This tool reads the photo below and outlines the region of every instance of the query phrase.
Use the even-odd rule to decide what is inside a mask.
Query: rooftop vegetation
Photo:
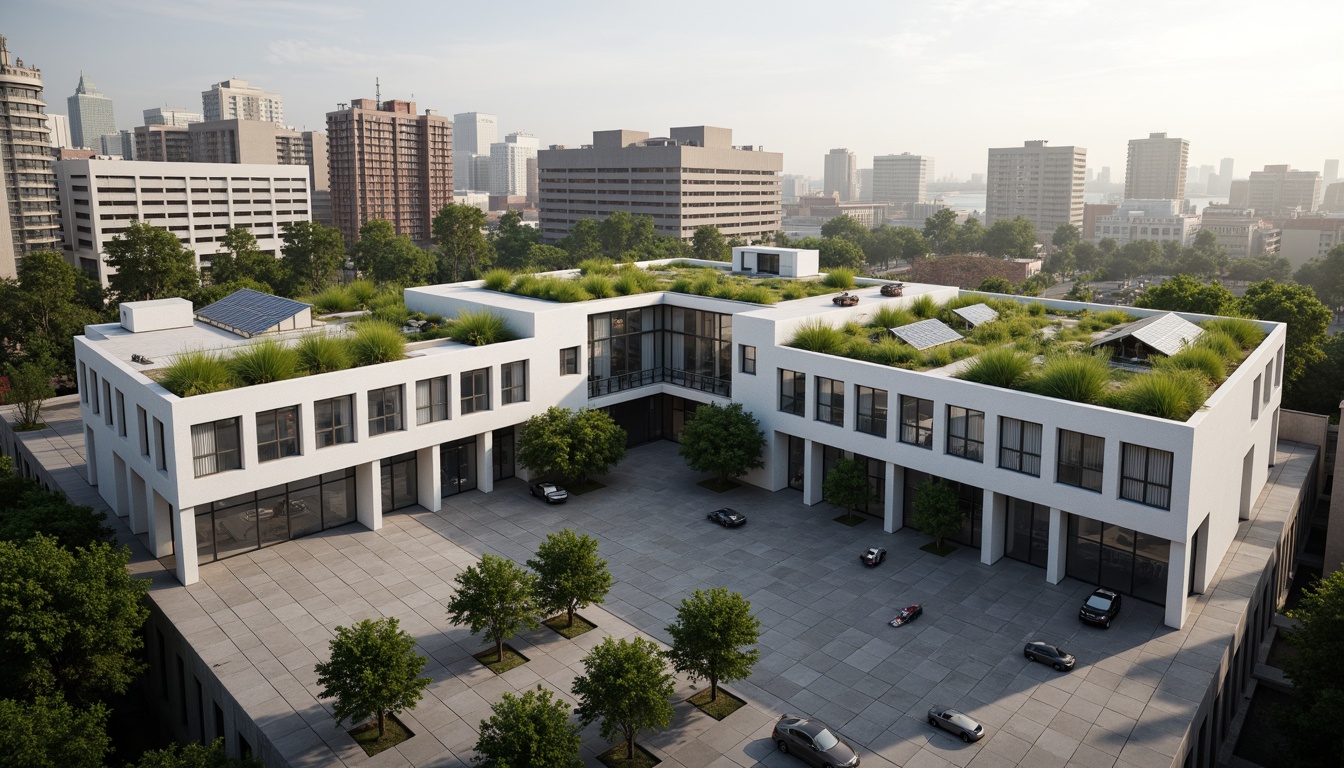
[[[853,273],[846,270],[834,270],[822,280],[801,280],[782,278],[761,278],[730,274],[722,269],[689,265],[681,261],[645,269],[630,263],[618,264],[602,259],[590,259],[579,263],[577,277],[516,273],[506,269],[492,269],[483,275],[484,287],[493,290],[552,301],[570,303],[617,296],[666,291],[765,304],[831,293],[854,287]]]

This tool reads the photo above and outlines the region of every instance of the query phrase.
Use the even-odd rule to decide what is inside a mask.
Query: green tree
[[[580,261],[568,251],[560,247],[542,244],[535,244],[529,249],[524,269],[535,271],[552,271],[575,268]]]
[[[1110,276],[1124,279],[1153,272],[1161,262],[1162,249],[1155,241],[1135,240],[1129,242],[1122,246],[1108,264],[1107,268]]]
[[[0,765],[30,768],[103,768],[104,758],[113,750],[106,729],[110,712],[102,703],[96,703],[83,710],[73,707],[58,695],[39,696],[30,703],[8,699],[0,700]]]
[[[1309,287],[1266,280],[1249,286],[1240,303],[1242,313],[1263,320],[1279,322],[1287,324],[1283,374],[1287,397],[1302,378],[1308,367],[1322,359],[1326,332],[1332,318],[1330,310],[1320,302]]]
[[[933,252],[940,256],[949,255],[956,250],[959,229],[956,212],[950,209],[945,208],[936,212],[933,216],[926,218],[922,235],[929,244]]]
[[[719,683],[747,679],[759,657],[759,651],[753,647],[759,639],[760,621],[752,615],[750,603],[738,592],[729,592],[725,587],[714,587],[707,592],[697,589],[690,598],[682,600],[677,612],[677,621],[665,628],[671,638],[671,647],[666,655],[676,671],[688,674],[693,683],[701,678],[710,681],[711,701],[716,701]]]
[[[732,403],[725,406],[712,403],[699,406],[684,427],[679,452],[690,468],[698,472],[713,472],[720,487],[726,486],[732,478],[740,477],[751,470],[764,467],[762,457],[766,441],[758,420],[751,413],[744,411],[741,403]]]
[[[63,694],[73,705],[88,706],[111,694],[123,693],[144,668],[136,658],[143,646],[140,631],[149,613],[143,602],[150,582],[132,578],[128,568],[129,550],[98,542],[69,552],[48,536],[39,535],[21,542],[0,541],[0,627],[4,627],[5,642],[0,645],[0,690],[11,696],[31,697]]]
[[[484,234],[487,219],[485,212],[474,206],[449,203],[434,218],[432,228],[435,241],[438,246],[438,279],[445,282],[457,282],[475,278],[492,264],[495,256],[493,247]]]
[[[974,253],[983,250],[983,243],[986,231],[981,222],[976,217],[970,217],[958,227],[954,249],[954,253]]]
[[[397,235],[391,222],[375,218],[361,226],[359,240],[355,245],[353,253],[353,262],[355,269],[378,284],[422,285],[431,281],[437,273],[437,264],[433,255],[413,243],[408,234]]]
[[[490,239],[496,253],[496,262],[498,266],[513,270],[520,270],[528,264],[530,250],[540,242],[541,233],[539,228],[524,225],[520,212],[510,210],[502,214]]]
[[[115,272],[108,277],[109,289],[119,302],[136,301],[190,296],[200,284],[194,251],[181,243],[175,235],[167,230],[140,222],[134,222],[104,246],[107,266]]]
[[[1282,404],[1284,408],[1326,415],[1338,414],[1340,402],[1344,397],[1344,334],[1334,334],[1327,337],[1320,357],[1308,365],[1304,373],[1292,390],[1284,393]]]
[[[1058,226],[1052,235],[1051,244],[1056,248],[1068,248],[1081,242],[1081,232],[1078,227],[1070,223],[1065,223]]]
[[[986,230],[982,239],[983,250],[991,257],[1020,258],[1032,258],[1035,254],[1036,239],[1035,228],[1031,221],[1022,217],[1017,217],[1011,220],[998,220]]]
[[[1081,242],[1072,249],[1073,258],[1076,267],[1080,272],[1090,273],[1103,266],[1104,262],[1102,252],[1097,245],[1089,242]]]
[[[552,406],[544,413],[529,419],[518,433],[516,459],[521,466],[543,475],[558,474],[581,484],[586,483],[589,475],[602,474],[625,457],[626,432],[601,410],[583,409],[578,411]]]
[[[672,676],[667,672],[664,657],[655,643],[639,637],[617,640],[607,637],[583,659],[585,672],[574,680],[572,691],[578,701],[577,713],[583,727],[600,720],[600,734],[609,742],[621,735],[627,747],[627,759],[633,759],[636,737],[639,731],[667,727],[674,713],[669,701],[674,692]]]
[[[208,746],[197,743],[181,744],[173,744],[164,749],[144,752],[137,762],[127,768],[263,768],[261,761],[253,757],[231,758],[227,753],[223,738],[219,737]]]
[[[95,512],[90,507],[70,504],[62,492],[47,490],[34,480],[13,473],[13,463],[9,457],[0,456],[0,540],[16,542],[26,541],[39,533],[52,538],[61,547],[69,550],[111,540],[113,530],[105,525],[106,513]]]
[[[74,354],[73,337],[82,334],[84,325],[99,322],[103,304],[101,287],[67,262],[60,253],[40,251],[26,255],[18,261],[17,280],[0,280],[0,362],[32,362],[47,368],[56,375],[73,378]]]
[[[916,528],[925,534],[935,537],[935,547],[942,549],[944,537],[953,535],[960,531],[962,526],[962,514],[959,508],[956,493],[946,482],[926,479],[917,489],[913,505],[913,521]]]
[[[9,389],[0,400],[15,405],[18,418],[16,428],[21,431],[35,429],[42,425],[40,418],[41,410],[45,400],[55,396],[56,392],[51,383],[51,375],[45,366],[35,362],[25,362],[17,366],[9,365],[5,367],[6,375],[9,381]]]
[[[1216,282],[1207,284],[1189,275],[1179,274],[1156,286],[1149,287],[1134,303],[1138,307],[1180,312],[1189,312],[1212,315],[1234,314],[1237,309],[1237,299],[1227,288]]]
[[[728,261],[731,257],[731,250],[718,229],[712,225],[702,225],[695,230],[692,243],[692,248],[695,258],[719,261]]]
[[[567,625],[572,627],[575,611],[591,604],[602,604],[613,582],[606,560],[598,559],[598,541],[586,535],[579,535],[568,528],[551,534],[539,546],[534,558],[527,561],[527,565],[536,573],[535,596],[540,608],[548,613],[554,611],[566,611]]]
[[[1258,256],[1241,258],[1230,260],[1226,275],[1227,280],[1258,282],[1270,278],[1278,282],[1287,282],[1295,280],[1300,283],[1311,285],[1317,293],[1318,297],[1322,296],[1321,290],[1308,280],[1304,280],[1300,273],[1295,277],[1292,270],[1292,265],[1286,258],[1273,254],[1263,254]]]
[[[252,280],[265,286],[264,292],[273,293],[284,288],[288,280],[283,261],[261,250],[255,237],[246,229],[235,227],[226,231],[218,253],[212,257],[209,274],[211,285],[227,285]]]
[[[846,239],[862,247],[868,241],[870,229],[851,216],[841,214],[826,221],[821,228],[821,236],[826,239],[837,238]]]
[[[568,234],[560,243],[560,247],[567,251],[573,258],[575,264],[588,259],[600,258],[602,254],[602,247],[599,227],[596,221],[584,218],[577,221],[572,225]]]
[[[492,715],[481,721],[474,762],[484,768],[581,768],[583,761],[579,756],[581,741],[578,730],[569,721],[569,705],[553,697],[553,692],[538,685],[536,689],[526,691],[519,697],[505,691],[499,701],[491,705]]]
[[[840,268],[849,269],[856,272],[862,271],[865,261],[864,253],[861,247],[848,239],[838,238],[821,240],[819,249],[819,265],[821,269],[826,270]]]
[[[645,216],[633,216],[625,211],[615,211],[598,225],[598,233],[603,256],[614,261],[621,261],[629,251],[639,251],[649,246],[654,238],[654,230],[652,218]]]
[[[447,604],[448,618],[455,624],[467,626],[473,635],[484,631],[496,648],[498,661],[504,661],[504,641],[521,630],[534,629],[538,626],[537,618],[536,577],[509,560],[485,553],[477,566],[471,566],[455,577],[456,592]]]
[[[910,227],[892,227],[884,225],[873,230],[862,246],[868,263],[875,267],[880,264],[883,269],[887,268],[892,261],[912,263],[916,260],[925,257],[930,251],[929,244],[919,231]]]
[[[1286,637],[1298,655],[1285,657],[1284,672],[1293,684],[1293,702],[1282,732],[1288,735],[1294,765],[1324,768],[1344,765],[1344,570],[1335,570],[1304,591],[1298,607],[1289,611],[1289,616],[1297,621],[1297,627],[1287,632]],[[1312,726],[1306,730],[1300,726],[1309,722]]]
[[[861,462],[850,458],[840,458],[823,479],[823,499],[829,503],[842,508],[848,513],[867,503],[873,495],[869,482],[865,465]]]
[[[1344,245],[1333,247],[1325,256],[1312,259],[1298,269],[1294,277],[1296,282],[1311,287],[1317,296],[1326,306],[1338,311],[1344,307]],[[1247,263],[1251,259],[1238,259],[1237,264]]]
[[[410,634],[402,631],[396,618],[388,617],[377,620],[364,619],[353,627],[336,626],[336,637],[329,642],[329,660],[315,665],[321,697],[337,699],[333,710],[338,724],[348,719],[353,723],[376,716],[380,738],[385,735],[385,716],[414,708],[433,679],[420,676],[428,659],[415,651],[415,640]]]
[[[976,290],[985,292],[1007,294],[1011,294],[1015,292],[1013,284],[1005,278],[996,276],[992,276],[984,279]]]
[[[333,281],[345,262],[346,250],[343,235],[338,228],[325,226],[317,222],[294,222],[284,225],[282,232],[282,264],[287,277],[286,292],[290,295],[313,294],[321,292]]]

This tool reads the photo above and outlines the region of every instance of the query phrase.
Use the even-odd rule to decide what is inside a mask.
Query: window
[[[389,432],[400,431],[403,427],[403,402],[402,387],[398,385],[369,391],[367,395],[369,432],[371,437]]]
[[[506,405],[528,401],[527,390],[527,360],[505,364],[501,366],[501,404]]]
[[[105,406],[104,415],[105,425],[111,427],[114,421],[113,412],[113,406],[112,389],[109,381],[105,379],[102,382],[102,401]]]
[[[1272,359],[1266,366],[1264,376],[1263,399],[1265,404],[1269,404],[1271,393],[1271,385],[1270,383],[1273,379],[1273,370],[1274,362]]]
[[[780,385],[780,398],[779,411],[799,416],[803,416],[805,412],[805,375],[798,372],[780,369],[779,373]]]
[[[128,431],[126,420],[125,397],[118,388],[115,392],[116,416],[116,421],[119,434],[123,438],[127,437]]]
[[[1259,416],[1261,397],[1262,376],[1258,376],[1254,379],[1251,403],[1251,420],[1257,420]]]
[[[352,424],[353,420],[353,394],[314,402],[314,423],[317,448],[353,442]]]
[[[298,436],[299,410],[297,405],[283,408],[256,413],[258,461],[265,462],[285,457],[300,455],[300,450]]]
[[[579,347],[568,347],[560,350],[560,373],[562,376],[569,375],[577,375],[579,372]]]
[[[1059,432],[1059,452],[1057,466],[1057,481],[1062,483],[1100,492],[1102,488],[1102,481],[1104,458],[1104,438],[1062,429]]]
[[[815,419],[823,422],[842,427],[844,419],[844,382],[817,376],[816,381],[816,402]]]
[[[1042,426],[1038,424],[1007,417],[1000,417],[1000,446],[999,467],[1040,477],[1040,463]]]
[[[239,448],[239,419],[234,417],[203,424],[193,425],[191,429],[194,469],[195,477],[202,477],[224,471],[241,468],[241,456]]]
[[[888,394],[886,390],[877,389],[861,386],[856,386],[857,407],[856,412],[856,430],[884,438],[887,436],[887,424]]]
[[[461,376],[461,413],[465,415],[477,412],[490,410],[489,388],[490,384],[490,370],[487,368],[464,372]]]
[[[150,454],[150,443],[147,414],[146,410],[142,406],[136,405],[139,433],[140,452],[142,456],[148,457]]]
[[[907,396],[901,396],[901,425],[900,442],[931,449],[932,443],[933,404],[931,400]]]
[[[443,376],[424,380],[419,380],[416,384],[417,424],[420,425],[449,419],[448,393],[449,389],[448,376]]]
[[[95,371],[89,370],[90,382],[90,393],[92,410],[95,415],[101,413],[98,389],[98,376]]]
[[[79,362],[79,386],[81,393],[82,401],[87,404],[90,402],[87,369],[85,362]]]
[[[159,470],[167,470],[166,451],[166,443],[164,426],[158,418],[153,419],[156,452],[156,465]]]
[[[747,345],[739,345],[741,357],[741,372],[752,375],[756,375],[756,347]]]
[[[1125,443],[1121,443],[1122,465],[1120,493],[1122,498],[1162,509],[1170,509],[1171,484],[1173,457],[1171,452]]]
[[[948,454],[979,462],[983,461],[984,421],[984,412],[949,405],[946,448]]]
[[[757,253],[757,272],[776,275],[780,274],[780,256],[776,253]]]

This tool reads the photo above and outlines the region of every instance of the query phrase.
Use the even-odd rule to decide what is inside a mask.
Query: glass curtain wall
[[[476,459],[476,440],[474,436],[464,439],[440,445],[441,497],[448,497],[477,488]]]
[[[1165,605],[1170,546],[1169,540],[1070,514],[1066,573],[1071,577],[1161,605]]]
[[[664,381],[724,396],[730,395],[732,366],[732,315],[668,306],[658,306],[591,315],[589,319],[589,396],[594,397]]]
[[[418,500],[417,487],[417,470],[416,453],[412,451],[380,461],[382,501],[382,510],[386,513],[416,504]]]
[[[256,492],[243,494],[201,506],[196,518],[198,556],[202,564],[352,522],[356,519],[355,471],[352,467]]]
[[[1005,555],[1044,568],[1048,562],[1049,528],[1050,510],[1048,506],[1010,497],[1007,501],[1007,525],[1005,531]]]

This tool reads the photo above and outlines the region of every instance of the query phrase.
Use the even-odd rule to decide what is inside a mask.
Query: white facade
[[[496,142],[490,146],[490,193],[496,195],[529,195],[527,167],[529,159],[535,160],[539,149],[539,140],[529,134],[519,132],[507,135],[504,142]]]
[[[1309,213],[1316,211],[1320,198],[1322,180],[1320,173],[1315,171],[1299,171],[1291,169],[1288,165],[1266,165],[1263,170],[1251,172],[1247,187],[1247,206],[1254,209],[1261,216],[1294,212]]]
[[[1160,243],[1173,241],[1185,246],[1192,245],[1200,228],[1201,218],[1198,214],[1180,214],[1180,201],[1173,199],[1155,200],[1126,200],[1112,213],[1096,217],[1093,242],[1108,238],[1113,239],[1120,245],[1137,240],[1150,240]]]
[[[922,203],[927,201],[927,185],[934,172],[933,158],[906,153],[873,157],[872,182],[872,201],[902,204]]]
[[[139,221],[169,230],[197,254],[197,266],[207,265],[230,227],[244,228],[256,236],[260,250],[279,256],[284,224],[311,220],[309,174],[306,166],[259,165],[88,160],[61,160],[53,164],[64,225],[64,245],[67,258],[106,285],[110,273],[103,254],[106,243],[125,230],[130,223]]]
[[[734,272],[743,272],[792,278],[812,277],[819,274],[819,251],[811,249],[799,249],[756,246],[734,247],[732,253],[732,268]]]
[[[233,119],[262,121],[280,124],[284,124],[283,99],[281,95],[264,91],[251,85],[246,80],[230,79],[212,85],[210,89],[202,92],[202,100],[204,121],[213,121]]]
[[[165,106],[143,110],[144,125],[162,125],[183,126],[203,122],[203,114],[192,112],[180,107],[169,107]]]
[[[70,124],[68,116],[57,114],[47,114],[50,133],[50,140],[52,148],[71,148]]]
[[[987,189],[985,225],[990,226],[999,220],[1010,220],[1020,216],[1034,222],[1038,242],[1048,243],[1059,225],[1069,223],[1082,229],[1083,217],[1086,149],[1074,146],[1049,147],[1044,140],[1026,141],[1023,147],[993,148],[988,150]]]

